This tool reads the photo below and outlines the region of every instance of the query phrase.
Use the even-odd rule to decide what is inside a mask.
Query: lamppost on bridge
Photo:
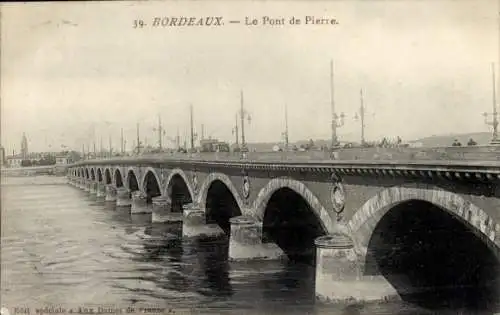
[[[493,127],[492,139],[490,143],[493,145],[500,145],[500,140],[498,136],[499,114],[497,110],[496,95],[496,83],[494,63],[491,64],[492,74],[492,93],[493,107],[493,111],[490,113],[485,112],[483,113],[484,119],[485,124],[489,125]],[[489,116],[491,116],[491,120],[487,120]]]
[[[191,148],[191,152],[194,152],[195,150],[195,141],[197,137],[197,134],[195,133],[194,126],[193,110],[193,106],[194,105],[190,104],[190,138]]]
[[[331,123],[331,142],[332,152],[335,148],[339,147],[339,143],[337,135],[337,129],[343,126],[344,122],[345,115],[346,114],[342,113],[338,116],[335,110],[334,91],[334,77],[333,64],[333,60],[331,60],[330,65],[330,81],[331,103],[331,116],[332,114]]]
[[[153,128],[153,131],[158,132],[158,141],[160,152],[162,149],[162,139],[165,134],[166,136],[166,133],[163,127],[162,126],[161,120],[161,116],[162,115],[158,114],[158,127]]]
[[[113,152],[112,145],[112,132],[110,129],[110,128],[112,125],[113,124],[109,121],[104,121],[108,135],[108,138],[109,146],[107,154],[103,155],[105,156],[108,155],[106,156],[112,157],[112,150]],[[103,154],[104,152],[103,153],[102,143],[101,146],[101,158]]]
[[[109,157],[111,158],[113,153],[112,153],[113,151],[112,146],[112,142],[111,133],[109,136]]]
[[[365,133],[366,123],[365,125],[366,119],[366,115],[367,113],[366,108],[364,104],[363,89],[360,89],[360,105],[359,112],[356,112],[356,113],[354,117],[355,120],[360,120],[361,126],[361,145],[362,147],[365,143]]]
[[[248,150],[245,138],[245,131],[244,126],[245,118],[247,119],[249,124],[251,121],[251,117],[249,113],[245,110],[244,105],[244,101],[243,92],[241,89],[240,94],[240,116],[241,136],[241,151],[244,152],[248,152]]]
[[[288,116],[287,105],[285,102],[285,131],[281,133],[285,143],[284,151],[285,149],[285,152],[288,152],[289,148],[289,139],[288,122]]]
[[[124,135],[123,128],[121,128],[120,142],[121,146],[120,148],[122,149],[120,151],[123,156],[124,153],[124,147],[125,149],[124,142]]]
[[[90,137],[91,137],[93,144],[93,158],[96,158],[96,134],[95,129],[96,127],[94,122],[92,123],[91,124]],[[90,145],[89,143],[88,148],[88,149],[90,155]]]
[[[136,154],[139,155],[140,153],[141,146],[140,135],[139,126],[139,122],[137,122],[136,127]]]
[[[102,158],[103,153],[104,149],[103,144],[102,134],[99,138],[100,143],[99,150],[99,158]],[[97,159],[97,156],[96,157]]]
[[[235,135],[235,150],[239,150],[239,138],[238,121],[238,114],[236,114],[235,117],[235,124],[232,130],[232,134]]]

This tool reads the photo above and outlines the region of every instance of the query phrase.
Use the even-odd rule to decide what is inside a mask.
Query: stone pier
[[[91,181],[89,185],[89,193],[91,198],[95,198],[97,195],[97,184],[98,186],[97,182]]]
[[[362,255],[356,253],[352,238],[342,232],[334,234],[320,237],[315,240],[316,250],[316,270],[315,289],[316,299],[321,302],[345,304],[360,304],[372,302],[385,302],[393,300],[400,300],[400,296],[394,287],[381,275],[373,276],[363,275],[364,263]]]
[[[151,213],[152,211],[151,207],[147,205],[147,195],[144,193],[140,191],[135,191],[131,193],[133,194],[132,195],[131,214]]]
[[[119,207],[127,207],[131,206],[132,202],[131,200],[129,190],[124,187],[120,187],[117,189],[116,200],[116,206]]]
[[[206,224],[206,218],[205,211],[201,209],[198,205],[191,203],[183,206],[183,216],[182,233],[183,237],[190,238],[203,238],[214,237],[219,236],[224,234],[224,231],[216,224]]]
[[[90,180],[85,180],[84,183],[84,191],[88,193],[90,192],[91,184]]]
[[[262,229],[263,223],[253,218],[244,216],[230,218],[231,230],[229,244],[229,259],[235,261],[255,259],[264,259],[262,260],[278,259],[286,257],[283,251],[274,243],[262,243]]]
[[[106,193],[105,189],[106,189],[105,185],[102,183],[97,183],[97,189],[96,196],[98,200],[104,200]]]
[[[106,191],[105,194],[105,201],[110,202],[116,202],[117,198],[117,189],[111,184],[109,184],[105,186]]]
[[[183,218],[183,213],[176,213],[172,212],[171,198],[164,196],[159,196],[152,199],[152,222],[161,223],[182,222]]]

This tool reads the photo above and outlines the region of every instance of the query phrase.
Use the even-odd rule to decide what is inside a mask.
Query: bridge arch
[[[142,189],[141,191],[145,192],[147,196],[147,201],[148,203],[152,203],[152,198],[159,196],[161,196],[163,190],[161,187],[161,181],[158,176],[156,172],[153,168],[149,167],[145,170],[143,178],[141,180],[142,185]]]
[[[97,168],[97,180],[100,184],[103,180],[103,178],[101,168]]]
[[[236,201],[237,205],[244,215],[250,215],[253,213],[249,213],[250,209],[247,209],[244,205],[244,203],[238,191],[234,185],[231,180],[227,175],[220,173],[210,173],[205,179],[200,188],[200,189],[197,201],[200,206],[202,210],[206,211],[206,205],[207,195],[211,185],[215,181],[219,181],[225,185],[231,193]]]
[[[253,209],[255,209],[255,215],[259,220],[263,220],[265,215],[267,205],[270,199],[275,192],[283,188],[289,188],[302,197],[309,205],[314,213],[319,219],[324,229],[329,233],[333,232],[334,223],[328,213],[319,200],[306,185],[299,181],[285,177],[271,179],[259,192],[253,204]]]
[[[104,175],[105,184],[109,185],[110,183],[111,185],[112,181],[111,173],[109,168],[105,168]]]
[[[176,177],[181,177],[189,192],[191,198],[194,200],[194,195],[195,197],[194,191],[189,180],[187,176],[183,170],[179,168],[174,168],[169,174],[165,181],[165,185],[164,189],[165,191],[165,195],[169,195],[170,192],[168,191],[171,187],[172,183],[172,180]]]
[[[143,189],[143,191],[146,191],[146,187],[148,178],[151,178],[152,175],[156,182],[156,183],[160,189],[160,194],[163,190],[161,188],[161,184],[162,182],[155,169],[151,167],[147,167],[144,171],[142,176],[140,179],[141,186]]]
[[[93,182],[96,178],[95,173],[95,169],[93,168],[91,168],[90,173],[90,177]]]
[[[363,205],[348,222],[348,227],[355,238],[356,242],[360,249],[365,249],[376,225],[386,213],[399,204],[413,200],[424,201],[434,205],[467,223],[473,232],[480,237],[494,243],[500,249],[500,224],[494,221],[486,212],[467,200],[454,193],[432,185],[426,185],[414,183],[405,185],[390,187],[380,192],[367,201]]]
[[[114,172],[114,181],[115,185],[117,188],[122,187],[124,186],[123,181],[123,176],[119,168],[116,168]]]
[[[86,179],[90,179],[89,170],[88,168],[85,168],[85,177]]]
[[[139,181],[135,173],[134,169],[130,168],[127,173],[127,184],[129,191],[134,192],[132,191],[140,190]]]
[[[236,189],[230,180],[227,176],[220,176],[221,174],[215,173],[210,179],[205,181],[207,184],[206,189],[204,186],[200,196],[202,203],[200,204],[204,209],[206,216],[206,220],[208,224],[214,223],[218,224],[227,235],[230,235],[230,220],[232,217],[241,216],[243,211],[242,208],[242,202]]]
[[[195,200],[195,195],[192,187],[186,175],[182,169],[176,168],[171,171],[168,176],[165,180],[165,185],[163,195],[170,197],[172,204],[172,212],[182,212],[182,207],[184,204],[191,203]]]
[[[263,238],[264,242],[272,242],[277,244],[291,260],[298,260],[310,263],[314,261],[315,253],[315,249],[314,240],[318,237],[327,234],[332,231],[333,224],[326,210],[321,204],[318,198],[311,192],[307,186],[299,181],[286,177],[271,179],[265,187],[260,190],[254,203],[255,214],[263,223]]]
[[[481,307],[500,303],[500,248],[498,242],[499,225],[480,208],[457,194],[432,185],[412,183],[385,189],[368,200],[354,215],[348,223],[361,257],[362,271],[365,276],[382,275],[394,286],[404,299],[419,303],[425,303],[427,307],[442,307],[444,303],[459,303],[460,307]],[[413,292],[423,292],[427,292],[423,301],[421,294],[419,298]]]

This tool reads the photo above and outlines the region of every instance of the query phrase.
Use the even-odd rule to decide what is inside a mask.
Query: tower
[[[21,155],[23,159],[27,159],[28,157],[28,143],[27,138],[24,132],[23,133],[21,143]]]

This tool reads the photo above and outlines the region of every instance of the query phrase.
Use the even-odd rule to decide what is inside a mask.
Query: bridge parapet
[[[457,161],[500,161],[500,146],[476,146],[472,147],[451,147],[417,148],[398,147],[390,148],[341,148],[335,152],[335,160],[402,160],[413,161],[417,160],[430,161],[435,160],[446,161],[450,160]],[[243,159],[253,161],[296,161],[321,160],[331,160],[333,156],[332,152],[316,150],[311,151],[275,152],[274,151],[254,152],[247,152],[244,154],[237,152],[228,152],[178,153],[150,153],[139,156],[122,157],[126,159],[134,159],[141,157],[180,159],[225,160],[241,160]]]
[[[230,160],[216,161],[193,159],[180,159],[152,157],[138,157],[134,158],[125,158],[101,160],[91,160],[75,163],[71,167],[86,166],[111,165],[149,165],[174,167],[219,168],[271,171],[280,171],[310,173],[328,173],[360,176],[379,177],[383,176],[411,178],[438,178],[450,180],[456,180],[479,181],[483,182],[500,180],[500,162],[492,161],[372,161],[363,161],[359,160],[347,161],[332,160],[326,161],[289,162],[277,161],[234,161]]]

